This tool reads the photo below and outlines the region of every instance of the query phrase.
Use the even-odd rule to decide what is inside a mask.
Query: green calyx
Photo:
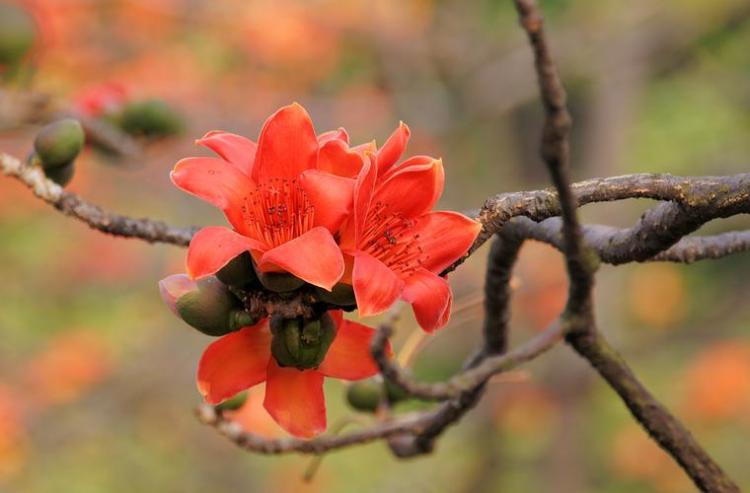
[[[181,318],[188,324],[203,333],[212,336],[220,336],[237,330],[243,327],[254,325],[258,321],[245,311],[240,302],[231,292],[228,288],[215,277],[208,277],[197,281],[197,290],[185,294],[176,301],[175,307]]]
[[[19,63],[28,52],[34,43],[36,32],[36,28],[32,19],[24,10],[11,4],[4,3],[0,5],[0,66],[13,66]]]
[[[316,296],[319,300],[338,306],[345,307],[356,306],[356,301],[352,284],[341,283],[337,283],[330,292],[316,286],[315,291]]]
[[[290,293],[302,287],[305,283],[304,281],[291,274],[283,272],[267,272],[265,273],[256,268],[256,273],[259,280],[264,287],[269,290],[278,293]]]
[[[245,252],[233,259],[226,265],[216,273],[216,277],[222,282],[230,286],[241,288],[251,286],[258,283],[258,279],[253,264],[252,258],[249,252]]]
[[[163,101],[158,99],[149,99],[128,104],[122,111],[118,118],[119,125],[127,134],[156,138],[167,137],[180,133],[183,128],[182,118],[167,104]]]
[[[271,351],[278,364],[283,367],[294,367],[300,370],[317,368],[323,361],[336,335],[336,326],[329,314],[325,313],[318,319],[305,319],[301,317],[290,319],[286,319],[279,317],[273,317],[271,321],[272,340]]]
[[[34,150],[38,161],[46,173],[50,170],[71,165],[82,149],[85,141],[85,134],[79,122],[75,119],[67,118],[49,124],[42,128],[34,140]]]

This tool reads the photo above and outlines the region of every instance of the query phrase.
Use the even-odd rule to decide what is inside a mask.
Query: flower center
[[[404,217],[402,214],[390,212],[386,204],[378,202],[372,205],[369,211],[365,222],[366,226],[359,243],[360,249],[378,259],[395,272],[405,277],[418,270],[429,256],[425,254],[419,240],[420,235],[413,232],[415,221]]]
[[[278,246],[303,234],[313,228],[314,209],[305,192],[296,180],[289,180],[282,178],[272,178],[257,185],[255,189],[245,197],[242,209],[242,215],[250,236],[265,241],[269,247]]]

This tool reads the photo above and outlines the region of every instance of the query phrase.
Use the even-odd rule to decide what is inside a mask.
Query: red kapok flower
[[[209,202],[223,210],[234,230],[221,227],[207,227],[199,231],[191,241],[187,259],[187,269],[191,277],[197,278],[214,273],[242,252],[250,250],[261,272],[288,272],[309,283],[330,290],[344,273],[343,257],[333,235],[351,212],[354,181],[363,161],[358,153],[348,149],[348,137],[343,130],[325,133],[316,138],[312,122],[303,107],[296,103],[279,110],[265,122],[257,144],[241,136],[225,132],[210,132],[196,142],[217,152],[220,158],[190,157],[178,162],[171,174],[173,182],[180,188]]]
[[[439,274],[468,250],[481,229],[480,224],[459,213],[443,211],[431,211],[441,194],[444,186],[444,173],[441,160],[425,156],[415,156],[397,164],[408,141],[409,129],[402,123],[374,157],[364,164],[355,184],[353,215],[341,237],[341,248],[351,259],[351,279],[360,315],[365,316],[375,315],[386,310],[399,298],[411,303],[418,323],[426,331],[430,332],[447,325],[453,296],[447,281]]]
[[[323,389],[324,376],[347,380],[357,380],[369,377],[377,373],[377,367],[369,353],[369,344],[375,332],[372,328],[344,319],[342,311],[329,311],[337,327],[336,335],[322,362],[317,368],[302,370],[292,367],[281,367],[271,353],[272,336],[268,319],[224,336],[210,344],[205,351],[199,363],[197,378],[198,387],[208,403],[217,404],[244,390],[266,381],[264,407],[281,427],[295,436],[309,438],[324,431],[326,427],[326,410]]]
[[[123,85],[117,82],[106,82],[101,84],[86,88],[77,94],[73,99],[73,109],[84,116],[97,117],[120,110],[128,100],[129,96],[127,88]]]

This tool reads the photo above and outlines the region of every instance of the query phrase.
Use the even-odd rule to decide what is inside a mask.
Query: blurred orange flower
[[[35,402],[40,405],[60,404],[73,401],[92,386],[104,379],[112,368],[112,356],[108,347],[94,332],[83,330],[75,330],[61,333],[52,339],[45,350],[39,353],[28,362],[23,373],[26,380],[26,387]]]
[[[657,329],[668,329],[677,325],[685,315],[686,297],[685,283],[679,267],[671,264],[663,263],[637,265],[629,280],[628,295],[628,304],[630,311],[637,321]]]
[[[16,397],[20,393],[0,382],[0,480],[7,479],[19,471],[26,464],[28,451],[27,434],[22,418],[21,409]]]
[[[673,461],[645,432],[634,424],[629,424],[615,435],[614,440],[610,465],[616,474],[628,479],[647,482],[654,486],[657,491],[667,493],[677,493],[691,490],[691,484],[680,468]]]
[[[520,317],[534,329],[542,329],[551,323],[563,310],[567,297],[567,277],[563,257],[557,250],[545,244],[533,241],[525,242],[520,253],[518,263],[514,273],[514,282],[518,287],[517,294],[514,298],[514,310]]]
[[[685,398],[685,405],[689,414],[697,419],[710,422],[750,416],[750,342],[735,340],[716,343],[699,354],[686,371],[684,378],[687,384],[687,390]]]

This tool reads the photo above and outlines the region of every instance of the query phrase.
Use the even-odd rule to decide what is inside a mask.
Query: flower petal
[[[469,249],[482,229],[480,223],[459,213],[450,211],[435,211],[424,214],[417,219],[413,230],[425,255],[422,266],[434,273],[438,274],[465,254]]]
[[[363,164],[363,158],[360,153],[350,150],[345,142],[337,139],[333,139],[321,145],[318,156],[318,169],[324,171],[337,175],[350,178],[355,178],[358,174]]]
[[[349,136],[347,132],[343,127],[339,127],[338,129],[321,133],[317,137],[320,147],[327,142],[335,139],[341,141],[346,144],[349,144]]]
[[[353,286],[360,316],[365,317],[379,314],[387,310],[400,296],[404,287],[404,282],[388,267],[379,260],[364,252],[357,252],[354,257],[354,264],[352,276]]]
[[[270,350],[271,334],[268,325],[267,318],[254,326],[244,328],[226,335],[211,343],[204,352],[198,365],[197,382],[199,390],[209,404],[217,404],[226,399],[230,398],[239,392],[266,380],[266,373],[271,354]]]
[[[161,297],[164,302],[168,307],[176,316],[180,317],[176,307],[177,301],[184,295],[190,292],[198,289],[197,283],[188,276],[184,274],[174,274],[163,279],[158,283]]]
[[[449,320],[452,302],[452,294],[447,280],[424,269],[420,269],[407,279],[402,298],[411,304],[417,321],[422,329],[427,332],[432,332],[445,326]]]
[[[318,142],[311,119],[305,109],[298,104],[294,103],[279,110],[266,121],[260,134],[255,164],[253,168],[252,177],[257,183],[273,178],[295,179],[301,172],[307,169],[315,168],[317,160],[318,148]]]
[[[323,389],[324,376],[316,370],[309,370],[301,371],[295,368],[280,367],[272,357],[268,363],[266,391],[264,402],[264,406],[269,413],[280,426],[293,435],[304,438],[310,438],[324,431],[326,427],[326,410]]]
[[[359,323],[343,319],[339,322],[336,336],[328,351],[324,360],[318,370],[326,376],[348,380],[357,380],[370,377],[378,372],[377,366],[370,353],[369,345],[376,330]],[[393,353],[389,342],[386,350],[389,354]]]
[[[196,140],[196,143],[208,148],[216,153],[228,162],[232,164],[248,176],[251,176],[252,167],[255,159],[257,144],[251,140],[239,135],[222,131],[210,131],[204,135],[201,139]]]
[[[246,175],[233,166],[227,166],[225,160],[214,158],[191,157],[181,160],[177,163],[170,176],[174,184],[179,188],[206,201],[223,210],[231,224],[238,228],[242,227],[241,207],[248,192],[252,187],[252,182]]]
[[[408,218],[416,217],[430,210],[434,205],[442,193],[444,184],[444,172],[441,160],[420,156],[409,159],[400,165],[383,182],[379,177],[377,186],[372,198],[372,202],[385,204],[388,212],[402,215]]]
[[[323,226],[332,233],[336,233],[340,226],[351,214],[352,208],[355,180],[316,170],[306,170],[300,177],[300,182],[314,208],[314,226]]]
[[[252,250],[265,251],[265,246],[261,243],[223,227],[213,226],[201,229],[193,237],[189,245],[187,257],[187,271],[191,278],[200,278],[217,272],[231,260],[243,252]]]
[[[329,290],[339,281],[344,271],[344,263],[342,253],[330,232],[325,227],[315,227],[304,234],[270,250],[264,253],[258,265],[262,271],[276,270],[277,268],[290,273],[311,284]]]
[[[352,216],[341,234],[340,243],[343,250],[355,250],[360,234],[364,227],[371,201],[377,176],[377,168],[374,162],[374,156],[370,154],[365,157],[362,169],[357,177],[354,189],[353,206]]]
[[[401,121],[398,128],[389,137],[377,153],[377,158],[378,174],[383,175],[394,165],[396,164],[403,153],[408,143],[410,136],[410,130],[408,126]]]

